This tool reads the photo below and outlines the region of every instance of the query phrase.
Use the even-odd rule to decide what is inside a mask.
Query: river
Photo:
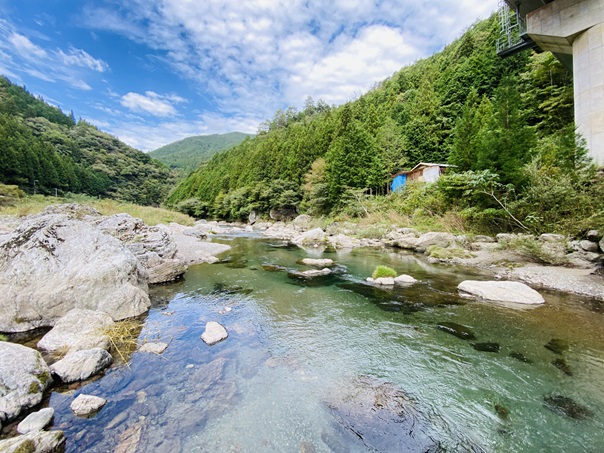
[[[66,431],[68,452],[120,451],[169,452],[303,452],[426,451],[549,452],[602,451],[604,439],[604,306],[590,299],[543,291],[546,305],[523,309],[463,299],[457,294],[456,285],[464,279],[488,279],[488,275],[462,268],[431,264],[412,254],[387,250],[361,249],[341,253],[293,248],[279,241],[250,236],[225,236],[218,239],[232,246],[219,264],[191,266],[182,281],[152,289],[153,307],[145,318],[139,341],[164,341],[170,345],[162,355],[134,352],[127,363],[117,363],[101,377],[82,386],[61,387],[52,392],[49,404],[56,409],[54,427]],[[420,281],[411,287],[382,290],[363,284],[378,263],[387,265]],[[308,281],[292,278],[284,269],[308,269],[296,261],[307,256],[332,258],[336,263],[334,275]],[[91,419],[75,417],[68,405],[79,392],[105,397],[108,404]],[[206,321],[218,321],[226,327],[230,336],[219,344],[209,347],[200,340]],[[461,324],[474,339],[459,338],[446,329]]]

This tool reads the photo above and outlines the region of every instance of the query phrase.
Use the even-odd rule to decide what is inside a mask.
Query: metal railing
[[[517,14],[517,12],[511,10],[507,2],[503,0],[499,0],[499,7],[498,14],[501,32],[501,37],[497,40],[496,45],[497,54],[503,56],[515,53],[528,47],[532,47],[532,43],[526,34],[526,23],[524,19]]]

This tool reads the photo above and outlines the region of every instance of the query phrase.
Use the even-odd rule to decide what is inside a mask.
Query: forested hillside
[[[149,153],[150,156],[164,163],[184,176],[188,175],[192,171],[199,167],[201,163],[208,161],[214,154],[232,147],[242,142],[250,134],[246,134],[239,132],[232,132],[230,133],[194,136],[179,140],[161,147]]]
[[[257,136],[226,152],[218,154],[179,185],[168,202],[193,215],[244,219],[251,210],[265,213],[272,208],[293,208],[316,215],[346,211],[353,200],[373,194],[384,194],[392,174],[421,162],[453,163],[457,174],[442,178],[434,193],[420,197],[419,204],[401,202],[413,192],[413,187],[390,201],[400,203],[399,210],[441,213],[453,209],[466,219],[503,229],[540,227],[563,228],[559,221],[578,200],[562,200],[560,190],[588,199],[595,186],[576,182],[594,181],[583,149],[575,144],[571,73],[550,54],[525,52],[503,60],[494,51],[499,28],[495,16],[476,24],[441,52],[402,69],[358,99],[336,108],[308,100],[303,110],[278,111],[273,119],[263,124]],[[561,215],[544,221],[556,204]],[[557,191],[538,202],[538,192]],[[599,212],[591,202],[588,212]],[[519,217],[510,221],[512,209]]]
[[[23,88],[13,84],[6,78],[0,76],[0,183],[17,185],[24,191],[50,194],[71,192],[109,197],[141,204],[158,204],[165,196],[171,184],[170,171],[166,166],[98,129],[85,121],[75,121],[73,114],[67,116],[60,110],[31,95]]]

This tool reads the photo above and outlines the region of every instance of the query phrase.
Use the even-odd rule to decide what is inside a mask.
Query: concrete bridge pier
[[[574,84],[575,120],[578,130],[586,140],[590,154],[599,166],[604,166],[604,0],[521,0],[519,3],[526,15],[527,34],[541,49],[551,51],[559,57],[572,56]]]

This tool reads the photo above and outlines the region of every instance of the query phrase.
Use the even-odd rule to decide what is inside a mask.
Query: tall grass
[[[0,206],[0,215],[13,215],[21,217],[38,213],[48,206],[53,204],[76,203],[93,207],[103,215],[107,216],[122,213],[126,213],[141,219],[148,225],[152,226],[162,223],[164,224],[173,222],[188,226],[192,226],[196,220],[185,214],[163,208],[144,206],[107,199],[98,199],[81,195],[68,195],[64,197],[53,197],[37,195],[18,200],[9,206]]]

